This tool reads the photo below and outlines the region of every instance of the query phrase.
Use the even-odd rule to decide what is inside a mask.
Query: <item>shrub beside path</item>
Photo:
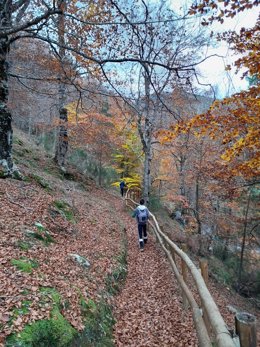
[[[198,346],[196,335],[191,314],[190,312],[185,313],[182,309],[180,291],[167,259],[156,243],[154,236],[150,233],[144,252],[139,251],[137,239],[137,229],[135,221],[123,211],[123,202],[119,200],[117,208],[121,210],[127,230],[128,250],[128,274],[124,287],[114,301],[114,314],[117,321],[114,328],[115,345],[119,347],[159,347],[181,347]]]

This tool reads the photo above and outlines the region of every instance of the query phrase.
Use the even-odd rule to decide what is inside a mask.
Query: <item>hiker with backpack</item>
[[[140,204],[134,211],[132,217],[135,217],[137,221],[138,225],[138,229],[139,241],[140,250],[143,251],[144,249],[144,244],[146,244],[148,239],[147,234],[147,224],[150,213],[148,209],[144,204],[144,199],[142,199],[140,200]]]
[[[124,180],[123,179],[120,183],[120,188],[121,196],[123,197],[125,192],[126,184]]]

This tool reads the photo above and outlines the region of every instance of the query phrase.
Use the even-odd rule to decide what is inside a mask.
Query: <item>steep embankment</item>
[[[14,346],[16,340],[27,346],[35,345],[44,346],[64,346],[76,336],[76,330],[82,331],[86,325],[86,317],[93,318],[87,329],[97,330],[96,334],[101,334],[93,321],[101,314],[97,305],[115,286],[113,275],[115,269],[121,276],[119,258],[123,259],[124,251],[124,225],[116,219],[112,198],[103,190],[97,189],[93,183],[76,174],[68,179],[61,175],[49,157],[24,139],[16,140],[14,153],[16,160],[25,176],[24,182],[11,179],[0,180],[0,302],[0,342],[2,346],[8,335],[7,345]],[[19,339],[13,336],[10,340],[10,334],[24,331]],[[27,324],[40,321],[44,323],[30,327],[24,328]],[[82,265],[79,261],[89,261],[90,267],[86,262]],[[97,338],[92,334],[90,341]]]
[[[57,169],[48,156],[24,138],[20,139],[15,142],[15,158],[25,176],[24,182],[11,179],[0,180],[0,266],[0,318],[1,324],[0,345],[15,346],[18,341],[21,346],[80,346],[112,346],[111,330],[113,321],[108,304],[113,304],[114,316],[117,320],[114,329],[114,342],[116,346],[172,346],[181,339],[184,346],[197,344],[189,315],[183,319],[179,302],[178,290],[165,258],[151,236],[144,253],[140,253],[137,244],[136,224],[125,209],[123,200],[116,194],[97,188],[94,184],[75,173],[66,179]],[[112,300],[111,294],[118,294],[118,284],[125,274],[125,235],[128,241],[128,275],[123,291]],[[82,257],[89,262],[90,266],[83,266],[76,261],[75,254]],[[75,331],[83,332],[79,337]],[[105,302],[101,308],[99,302]]]
[[[112,346],[124,347],[158,346],[163,347],[198,346],[190,312],[182,312],[180,292],[164,255],[150,233],[148,242],[143,253],[138,250],[136,224],[124,207],[124,202],[118,194],[97,188],[93,183],[75,172],[65,177],[57,169],[50,157],[23,138],[16,141],[14,154],[18,163],[26,177],[23,182],[10,179],[0,181],[0,346],[17,346],[36,346],[84,346],[107,347]],[[227,305],[236,301],[235,296],[226,294],[210,283],[211,289],[221,310],[228,322],[233,322],[233,316],[227,309]],[[126,249],[128,271],[125,284],[118,293],[120,284],[126,275]],[[87,261],[91,264],[81,264],[77,261]]]

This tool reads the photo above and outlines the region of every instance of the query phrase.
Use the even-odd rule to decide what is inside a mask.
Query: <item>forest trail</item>
[[[0,180],[0,204],[1,208],[0,223],[1,234],[0,253],[1,262],[0,281],[0,293],[2,297],[0,311],[0,345],[3,346],[5,338],[14,332],[21,332],[28,323],[48,318],[52,309],[52,303],[47,301],[44,308],[40,304],[46,297],[42,289],[48,287],[60,293],[62,302],[66,302],[67,306],[62,308],[62,315],[80,332],[84,327],[81,309],[82,294],[86,293],[84,298],[98,301],[101,293],[106,287],[106,280],[118,266],[117,257],[122,251],[122,231],[125,227],[128,244],[127,249],[127,264],[128,270],[125,283],[120,292],[112,298],[113,313],[116,320],[113,333],[116,346],[147,346],[151,347],[156,346],[196,346],[196,337],[190,313],[183,315],[180,292],[165,256],[158,246],[151,232],[144,253],[138,249],[136,222],[125,208],[125,203],[118,192],[100,189],[92,182],[82,182],[83,177],[78,177],[76,181],[62,179],[51,160],[24,139],[15,146],[18,158],[22,155],[23,161],[20,165],[24,174],[28,175],[26,181]],[[46,244],[27,235],[28,230],[40,232],[35,226],[35,222],[41,222],[55,242]],[[91,265],[88,270],[83,269],[70,258],[71,253],[76,253],[88,259]],[[20,260],[37,263],[28,273],[21,271],[18,267],[13,265],[13,260]],[[31,157],[35,158],[36,165],[28,164]],[[22,308],[28,302],[28,307]]]
[[[92,311],[86,312],[93,316],[93,301],[97,306],[100,299],[105,298],[112,307],[115,321],[113,336],[102,325],[107,319],[94,320],[88,328],[94,333],[87,342],[95,346],[112,346],[100,340],[99,344],[95,344],[97,338],[113,338],[116,347],[197,347],[197,339],[190,311],[183,312],[180,290],[167,260],[151,232],[144,252],[140,252],[138,246],[136,221],[131,217],[119,192],[97,187],[94,182],[74,171],[69,178],[62,177],[51,159],[24,139],[15,145],[15,152],[26,181],[20,181],[9,179],[0,181],[0,347],[4,346],[5,339],[13,333],[21,333],[28,324],[49,319],[55,302],[50,293],[60,296],[59,303],[60,311],[67,322],[81,334],[85,328],[85,316],[82,307],[82,301],[85,308],[91,303]],[[251,312],[260,318],[256,308],[246,307],[247,300],[235,294],[230,289],[218,284],[214,280],[209,282],[209,288],[227,324],[232,327],[234,323],[234,314],[227,309],[228,305]],[[125,282],[116,296],[110,296],[109,288],[111,276],[119,267],[118,257],[127,250],[127,273]],[[90,261],[90,267],[86,269],[75,262],[70,255],[76,253]],[[60,341],[61,334],[51,346],[61,346]],[[45,232],[36,227],[36,222],[43,224]],[[126,250],[122,242],[125,234],[128,242]],[[176,227],[169,225],[169,231],[176,233]],[[39,238],[33,238],[31,232],[38,233]],[[50,236],[53,240],[47,243],[46,235]],[[100,313],[96,305],[95,314]],[[112,331],[112,325],[107,327]]]
[[[178,285],[167,260],[164,254],[156,243],[154,236],[149,231],[148,240],[143,253],[139,251],[137,239],[137,228],[135,220],[128,216],[123,211],[123,202],[122,204],[122,213],[127,230],[128,250],[128,272],[126,281],[124,287],[120,293],[115,299],[114,304],[114,312],[117,322],[114,328],[114,333],[116,346],[121,347],[171,347],[175,346],[182,347],[197,346],[197,340],[190,312],[184,313],[182,306],[180,292]]]

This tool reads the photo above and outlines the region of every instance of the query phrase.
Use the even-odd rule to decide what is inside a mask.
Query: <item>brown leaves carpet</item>
[[[144,252],[140,252],[138,246],[137,227],[135,221],[129,217],[124,221],[127,226],[128,248],[128,274],[125,286],[114,302],[115,307],[114,311],[117,322],[114,329],[115,341],[116,346],[121,347],[168,347],[172,346],[181,347],[197,346],[197,341],[192,319],[190,313],[184,313],[182,309],[180,291],[177,286],[176,281],[164,254],[159,248],[150,232],[148,242],[145,246]]]
[[[0,180],[0,346],[3,346],[4,339],[13,332],[20,332],[25,325],[36,320],[48,318],[52,307],[51,300],[42,303],[43,298],[42,287],[53,287],[61,294],[62,302],[67,303],[62,313],[74,327],[80,331],[84,328],[80,307],[80,297],[96,299],[105,285],[104,280],[113,270],[117,264],[116,257],[120,252],[120,232],[125,226],[128,243],[128,273],[126,281],[121,291],[113,300],[114,314],[116,321],[114,328],[115,346],[120,347],[181,347],[198,346],[190,311],[184,312],[182,308],[180,291],[167,261],[151,233],[144,252],[140,252],[138,246],[137,227],[135,221],[124,208],[124,202],[119,196],[93,186],[84,191],[76,184],[66,181],[66,188],[63,182],[51,181],[52,193],[45,192],[36,182],[21,182],[13,180]],[[237,305],[239,301],[236,296],[211,283],[210,289],[225,320],[231,326],[234,322],[233,314],[227,311],[227,304]],[[27,242],[26,230],[36,230],[34,225],[36,221],[41,222],[56,241],[48,247],[36,240],[28,251],[21,248],[19,242]],[[65,200],[76,210],[77,224],[70,223],[60,215],[52,216],[53,204],[56,199]],[[25,273],[13,266],[11,260],[24,257],[37,261],[39,266],[30,273]],[[69,257],[69,253],[77,253],[87,258],[91,263],[90,269],[84,270]],[[27,313],[17,316],[14,309],[23,306],[24,299],[31,302]],[[245,309],[244,300],[240,306]]]

